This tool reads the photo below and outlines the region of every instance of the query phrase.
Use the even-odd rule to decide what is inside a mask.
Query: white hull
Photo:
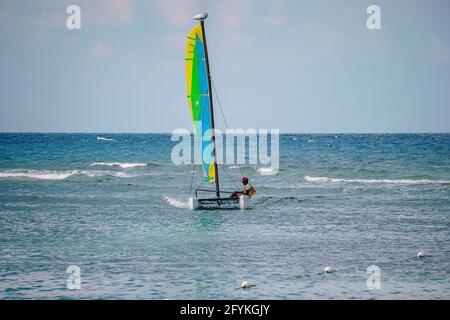
[[[200,204],[198,200],[195,198],[190,198],[189,201],[189,206],[190,210],[196,210],[200,208]]]
[[[246,195],[241,195],[239,198],[239,206],[241,210],[246,210],[251,208],[251,198]]]
[[[207,208],[216,208],[214,207],[220,208],[214,202],[207,204],[202,203],[201,198],[200,200],[194,197],[189,199],[189,206],[190,210],[197,210]],[[247,210],[251,208],[251,198],[246,195],[243,195],[231,203],[231,206],[241,210]],[[230,208],[230,202],[228,202],[230,201],[224,202],[224,207]]]

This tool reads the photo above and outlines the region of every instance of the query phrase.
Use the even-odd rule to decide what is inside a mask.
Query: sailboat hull
[[[251,199],[250,197],[246,195],[243,195],[239,197],[239,206],[241,210],[247,210],[251,208]]]
[[[191,210],[212,209],[234,209],[247,210],[251,208],[251,198],[245,195],[243,195],[238,198],[207,198],[199,199],[194,197],[189,199],[189,206]]]
[[[194,17],[194,19],[199,20],[200,24],[194,27],[187,38],[186,49],[186,70],[187,96],[194,125],[194,133],[199,140],[199,144],[201,148],[201,154],[204,155],[206,150],[211,150],[210,157],[206,157],[202,156],[202,169],[204,177],[204,181],[214,183],[215,190],[196,189],[194,197],[190,199],[189,206],[193,211],[202,208],[222,209],[235,207],[242,210],[246,210],[250,208],[250,196],[244,195],[238,198],[237,195],[243,193],[229,192],[220,189],[218,164],[216,152],[215,125],[213,102],[213,94],[207,44],[204,20],[208,17],[205,12]],[[215,192],[213,197],[204,196],[206,197],[198,196],[198,191],[203,192]],[[225,198],[224,195],[230,195]]]
[[[198,200],[199,199],[194,198],[190,198],[189,201],[189,206],[191,210],[198,210],[200,208],[200,204]]]

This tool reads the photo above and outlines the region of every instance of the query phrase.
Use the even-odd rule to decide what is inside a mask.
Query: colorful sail
[[[199,25],[192,29],[188,37],[186,49],[186,66],[187,88],[187,95],[194,124],[194,133],[200,145],[200,151],[202,155],[202,168],[206,182],[214,182],[215,178],[214,161],[210,150],[212,150],[212,140],[210,104],[209,96],[210,92],[208,84],[203,37],[201,26]]]

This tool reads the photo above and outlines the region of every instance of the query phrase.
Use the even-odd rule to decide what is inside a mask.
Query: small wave
[[[97,137],[97,140],[102,141],[114,141],[114,139],[102,137]]]
[[[420,179],[414,180],[416,179],[346,179],[323,177],[317,177],[305,176],[304,179],[309,182],[321,182],[344,183],[350,183],[373,184],[392,184],[411,185],[434,184],[450,184],[450,180],[438,180]]]
[[[21,179],[44,180],[51,180],[55,181],[64,180],[69,178],[75,176],[83,175],[88,177],[111,176],[122,178],[130,178],[135,176],[127,174],[122,172],[100,171],[79,170],[61,171],[39,170],[12,170],[10,171],[6,171],[0,172],[0,179]]]
[[[63,180],[68,178],[74,175],[79,174],[79,171],[63,171],[59,172],[53,171],[25,170],[27,171],[12,171],[0,172],[0,178],[17,178],[45,180]]]
[[[357,168],[353,170],[353,172],[368,173],[378,174],[382,174],[386,173],[386,170],[377,170],[361,167],[363,168]]]
[[[122,172],[102,171],[91,171],[85,170],[87,171],[81,171],[81,174],[90,177],[110,176],[111,176],[119,178],[130,178],[137,177],[137,175],[133,175]]]
[[[281,197],[271,196],[261,196],[255,199],[255,204],[275,204],[290,203],[290,204],[295,202],[299,203],[308,200],[304,198],[300,198],[292,196]]]
[[[139,167],[144,167],[148,165],[147,163],[130,163],[112,162],[96,162],[89,165],[92,166],[105,166],[112,167],[117,166],[124,169]]]
[[[164,199],[172,206],[182,209],[190,209],[189,200],[180,200],[173,198],[169,196],[165,196]]]
[[[277,170],[273,168],[266,168],[262,167],[264,168],[258,168],[257,171],[258,172],[262,175],[272,175],[276,174],[278,170]]]

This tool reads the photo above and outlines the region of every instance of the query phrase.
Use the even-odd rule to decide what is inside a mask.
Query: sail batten
[[[205,181],[210,182],[215,182],[214,160],[212,155],[203,151],[212,149],[212,132],[210,104],[210,92],[208,84],[208,78],[205,57],[205,50],[201,26],[196,26],[191,31],[187,38],[186,53],[186,68],[187,96],[194,125],[194,133],[199,144],[202,156],[202,167]]]

